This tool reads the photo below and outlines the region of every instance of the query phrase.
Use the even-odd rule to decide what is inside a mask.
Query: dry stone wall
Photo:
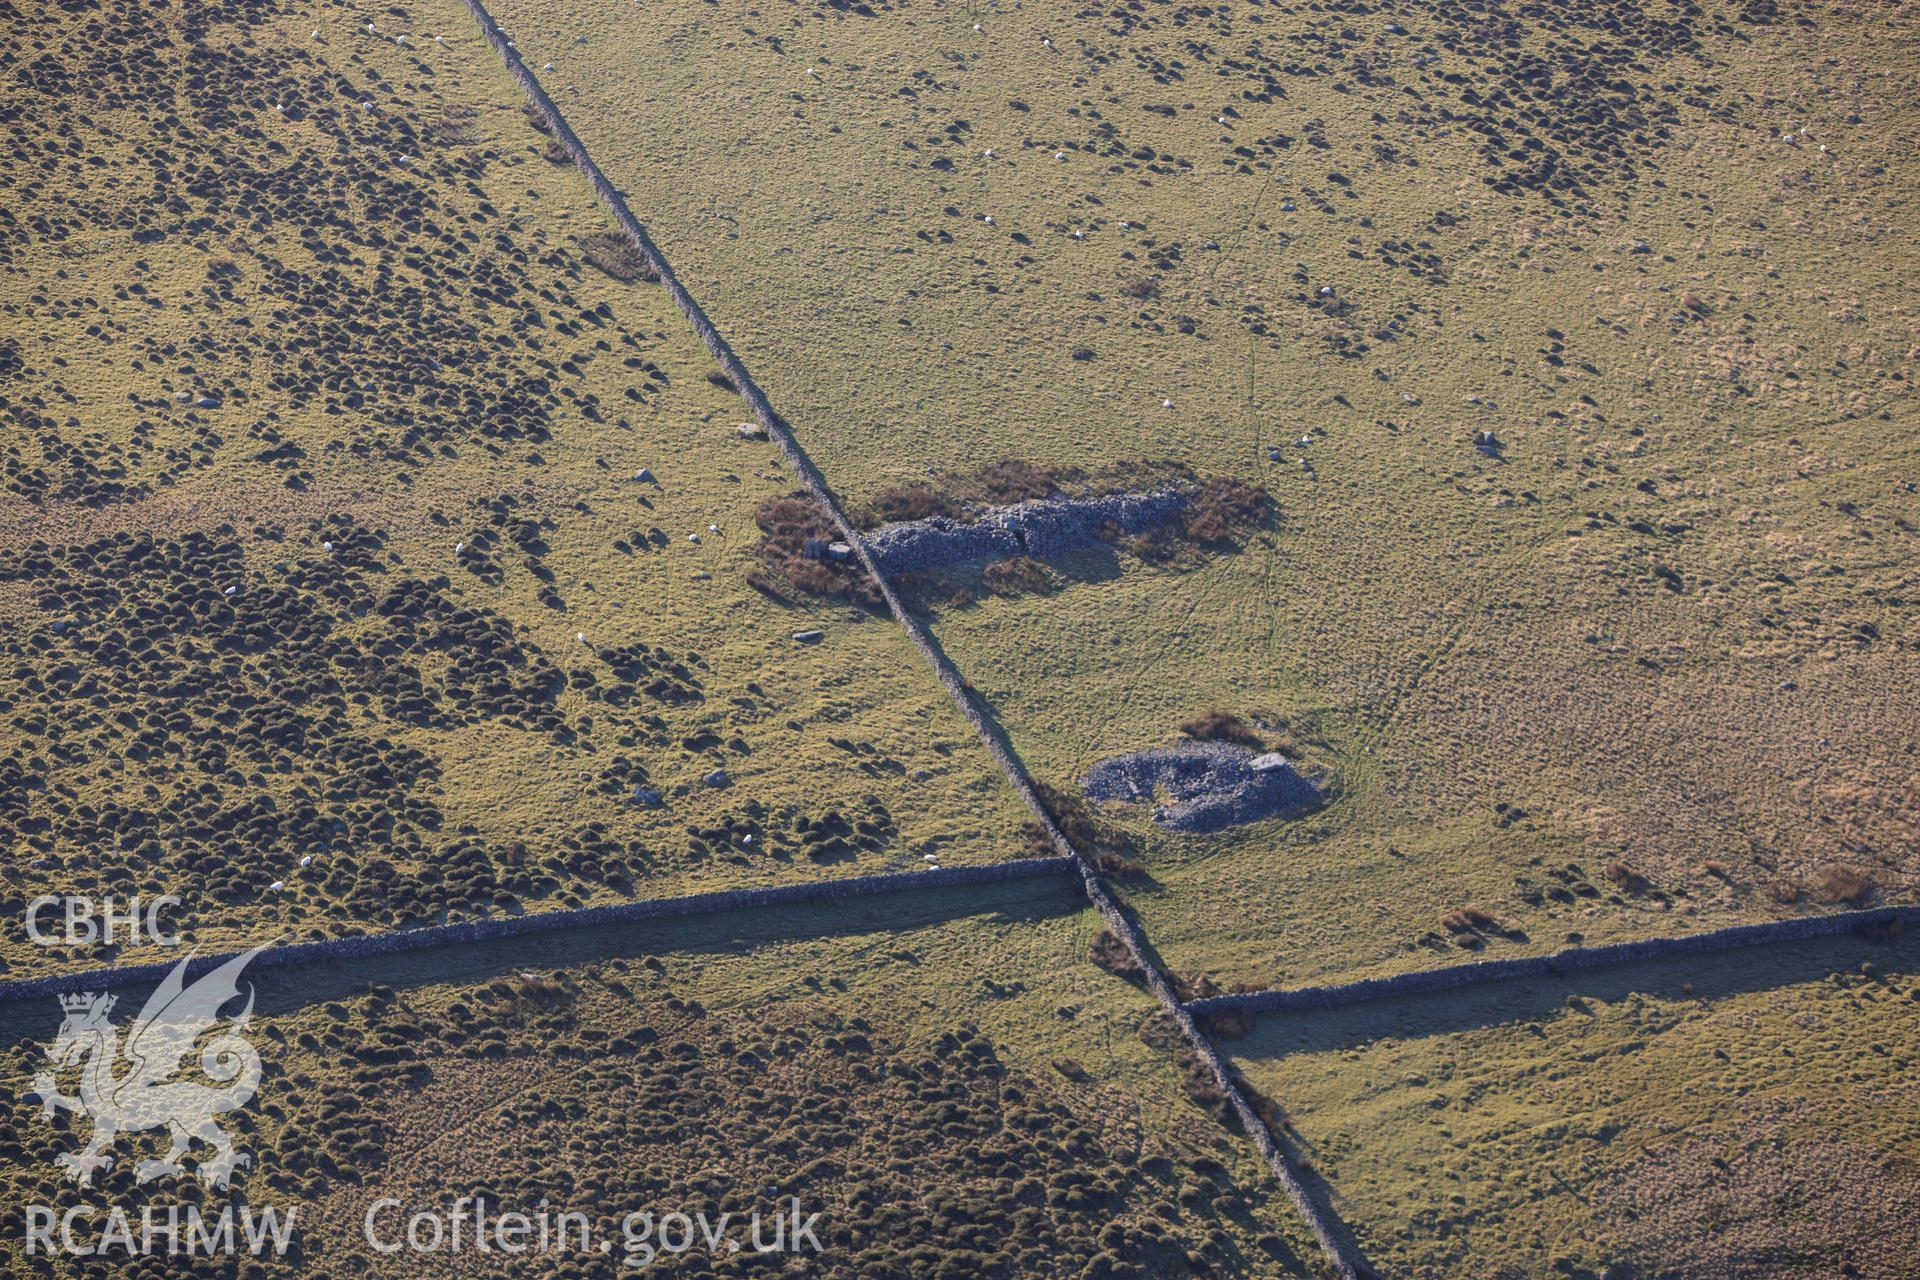
[[[747,888],[537,913],[267,947],[251,963],[250,968],[271,968],[438,948],[562,930],[801,904],[823,904],[860,896],[998,882],[1072,871],[1072,860],[1055,856],[1011,860],[985,865],[878,874],[764,888]],[[176,959],[0,982],[0,1003],[78,991],[93,991],[157,981],[178,963]],[[229,951],[196,957],[188,967],[189,977],[208,971],[241,953]]]
[[[618,192],[597,167],[558,108],[503,35],[480,0],[464,0],[471,13],[508,68],[643,259],[657,272],[659,279],[797,475],[874,582],[886,607],[909,637],[1016,790],[1058,854],[1071,860],[1092,902],[1129,949],[1156,996],[1206,1065],[1285,1191],[1321,1245],[1332,1274],[1344,1280],[1357,1280],[1359,1273],[1348,1248],[1330,1227],[1331,1218],[1312,1201],[1238,1084],[1179,1000],[1134,926],[1094,867],[1075,851],[1040,800],[1029,775],[971,695],[956,669],[902,602],[826,482],[743,365],[673,271]]]
[[[1326,1008],[1412,994],[1422,994],[1493,981],[1561,975],[1584,969],[1834,935],[1920,922],[1920,906],[1908,905],[1803,917],[1759,924],[1734,926],[1694,934],[1588,947],[1571,947],[1547,955],[1472,962],[1392,976],[1316,987],[1222,995],[1190,1001],[1186,1007],[1195,1014],[1291,1012]]]

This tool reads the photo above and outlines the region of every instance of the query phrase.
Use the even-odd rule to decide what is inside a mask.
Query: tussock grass
[[[1222,741],[1260,751],[1266,749],[1262,738],[1237,715],[1216,709],[1180,724],[1180,732],[1190,738],[1200,741]]]
[[[581,238],[582,255],[589,264],[616,280],[626,283],[642,282],[651,283],[658,281],[659,275],[622,232],[607,229]]]

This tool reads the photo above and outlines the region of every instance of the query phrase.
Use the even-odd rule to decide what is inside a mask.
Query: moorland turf
[[[1069,839],[1121,887],[1150,944],[1134,954],[1054,880],[598,929],[260,976],[265,1106],[239,1114],[247,1197],[302,1206],[303,1253],[260,1274],[440,1274],[360,1248],[359,1217],[376,1195],[584,1202],[608,1236],[629,1207],[747,1208],[767,1188],[827,1202],[829,1275],[1307,1275],[1327,1265],[1191,1046],[1139,985],[1159,965],[1182,996],[1389,972],[1914,897],[1913,467],[1911,227],[1912,15],[1892,4],[1301,5],[597,5],[501,0],[495,16],[860,525],[1039,498],[1194,485],[1195,505],[1161,530],[896,580]],[[768,441],[456,4],[32,5],[8,27],[0,345],[0,814],[11,916],[38,892],[181,894],[188,941],[216,946],[1021,855],[1036,838],[1020,800]],[[1910,942],[1836,940],[1307,1015],[1210,1023],[1342,1239],[1389,1274],[1899,1273],[1916,1021]],[[1208,834],[1174,834],[1143,803],[1088,802],[1080,785],[1095,762],[1187,739],[1284,752],[1323,792],[1277,817]],[[9,1205],[63,1196],[52,1158],[77,1136],[26,1098],[56,1006],[7,1009]],[[103,947],[42,951],[7,934],[8,977],[113,959]],[[673,1274],[746,1274],[765,1262],[695,1254]],[[129,1157],[101,1191],[137,1199]]]
[[[1920,1240],[1914,1218],[1916,1137],[1909,1119],[1920,1090],[1920,949],[1910,937],[1890,944],[1835,940],[1673,962],[1256,1022],[1247,1036],[1225,1044],[1255,1085],[1286,1102],[1288,1132],[1298,1149],[1339,1192],[1342,1208],[1371,1262],[1391,1276],[1643,1274],[1699,1277],[1848,1275],[1888,1280],[1907,1275]]]
[[[1058,471],[1168,465],[1263,485],[1278,507],[1267,526],[1171,564],[1119,544],[1020,575],[1039,590],[921,592],[934,631],[1039,778],[1069,791],[1100,758],[1174,742],[1178,724],[1214,709],[1236,714],[1333,775],[1332,803],[1310,818],[1198,839],[1168,835],[1139,809],[1115,809],[1153,877],[1130,894],[1172,967],[1232,982],[1297,982],[1425,966],[1468,944],[1492,952],[1639,936],[1827,907],[1836,869],[1870,880],[1867,902],[1911,895],[1916,805],[1906,726],[1916,720],[1910,569],[1916,534],[1912,184],[1911,8],[1890,4],[1267,4],[972,7],[507,2],[493,8],[612,180],[636,191],[653,234],[852,507],[914,486],[965,491],[983,463],[1010,454]],[[1442,920],[1471,906],[1502,928],[1459,937]]]
[[[770,447],[738,435],[739,401],[703,377],[709,363],[657,287],[618,279],[590,263],[609,230],[577,171],[552,164],[498,62],[470,28],[369,33],[359,12],[326,5],[148,6],[37,7],[8,28],[12,151],[0,168],[15,213],[5,235],[6,367],[0,689],[7,734],[0,758],[10,917],[41,892],[183,898],[168,922],[195,943],[304,937],[635,897],[1003,858],[1023,847],[1018,803],[893,627],[848,607],[781,607],[745,584],[758,502],[791,487]],[[31,949],[10,929],[4,959],[13,974],[105,958],[100,949]]]
[[[382,1214],[380,1230],[397,1237],[414,1208],[446,1212],[463,1196],[587,1211],[597,1239],[619,1240],[630,1211],[746,1214],[797,1198],[820,1218],[821,1254],[801,1254],[805,1274],[828,1276],[1145,1275],[1304,1276],[1310,1251],[1252,1150],[1186,1099],[1171,1061],[1150,1042],[1154,1002],[1084,961],[1094,915],[1060,887],[988,890],[960,912],[846,905],[787,917],[680,923],[642,935],[601,933],[593,959],[565,958],[567,940],[305,974],[262,975],[255,1035],[267,1065],[258,1108],[230,1121],[257,1162],[244,1176],[249,1203],[295,1208],[302,1249],[254,1274],[311,1277],[457,1275],[503,1259],[375,1252],[362,1235],[368,1206],[388,1196],[410,1208]],[[74,1125],[41,1119],[34,1103],[9,1099],[5,1225],[18,1238],[15,1205],[65,1202],[51,1156],[73,1145]],[[53,1002],[6,1011],[7,1074],[26,1073],[60,1015]],[[653,1267],[676,1276],[765,1274],[768,1259],[701,1248]],[[125,1160],[88,1193],[99,1203],[171,1202],[181,1188],[139,1189]],[[544,1274],[597,1277],[623,1274],[615,1257],[538,1258]],[[225,1275],[228,1261],[177,1259],[167,1275]],[[141,1265],[108,1258],[101,1275],[142,1275]]]

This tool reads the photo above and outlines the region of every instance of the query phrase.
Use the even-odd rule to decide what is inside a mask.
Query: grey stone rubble
[[[956,563],[979,563],[1016,556],[1049,559],[1099,543],[1098,530],[1109,524],[1127,533],[1138,533],[1174,519],[1192,500],[1194,489],[1182,485],[1144,494],[1120,494],[1091,498],[1047,498],[986,510],[971,522],[942,517],[890,524],[865,535],[866,548],[880,571],[890,577]]]
[[[1220,742],[1190,742],[1170,747],[1149,749],[1096,762],[1081,783],[1088,798],[1105,802],[1143,802],[1165,797],[1168,802],[1155,808],[1153,819],[1172,830],[1203,834],[1270,817],[1295,807],[1316,804],[1320,791],[1277,752],[1260,755],[1245,747]]]

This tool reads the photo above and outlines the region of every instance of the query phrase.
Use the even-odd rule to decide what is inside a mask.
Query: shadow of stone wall
[[[1587,947],[1572,947],[1542,956],[1470,962],[1392,976],[1316,987],[1241,993],[1201,998],[1185,1006],[1196,1015],[1299,1011],[1354,1004],[1396,996],[1434,992],[1494,981],[1561,975],[1583,969],[1835,935],[1897,924],[1920,922],[1920,906],[1897,906],[1810,916],[1774,922],[1734,926],[1693,934]]]

